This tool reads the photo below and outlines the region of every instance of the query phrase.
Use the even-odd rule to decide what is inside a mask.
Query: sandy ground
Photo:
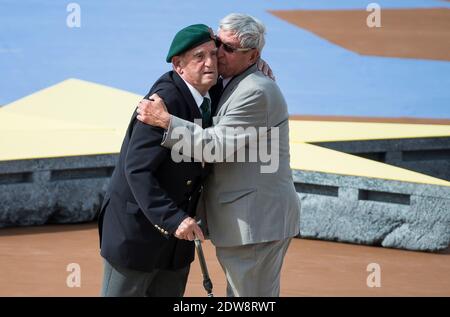
[[[288,250],[282,273],[281,296],[450,296],[450,250],[436,254],[390,249],[313,240],[295,239]],[[52,225],[37,227],[0,229],[0,296],[97,296],[100,290],[102,275],[102,262],[99,255],[96,223],[72,225]],[[225,296],[225,278],[215,257],[214,247],[208,242],[204,242],[204,250],[214,287],[215,296]],[[196,259],[192,266],[186,296],[205,296],[199,264]],[[366,270],[369,263],[379,263],[381,270],[381,288],[368,288],[366,281],[370,273]],[[81,272],[80,287],[68,287],[66,281],[71,272],[67,271],[67,266],[71,263],[80,264]]]

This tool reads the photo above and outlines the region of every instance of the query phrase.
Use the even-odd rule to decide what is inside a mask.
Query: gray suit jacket
[[[254,65],[232,80],[225,89],[219,102],[217,114],[213,118],[213,126],[205,130],[193,123],[173,116],[162,145],[174,149],[173,153],[181,153],[186,156],[191,156],[198,160],[214,162],[212,172],[209,176],[204,187],[204,195],[207,223],[211,240],[217,246],[226,247],[280,240],[298,235],[299,230],[300,203],[296,193],[290,167],[288,115],[287,106],[281,92],[275,82],[263,75]],[[261,146],[272,150],[272,157],[260,156]],[[244,152],[247,158],[245,163],[238,159]],[[206,157],[201,153],[209,153],[212,148],[214,156]],[[257,154],[257,161],[248,159],[253,154]],[[242,131],[231,130],[240,127]],[[180,138],[180,134],[184,134],[185,138]]]

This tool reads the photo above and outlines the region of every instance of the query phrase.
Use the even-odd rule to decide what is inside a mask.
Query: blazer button
[[[192,180],[188,180],[186,183],[187,186],[190,186],[192,184]]]

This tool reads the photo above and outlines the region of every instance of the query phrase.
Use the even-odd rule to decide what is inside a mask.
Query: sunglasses
[[[236,48],[228,44],[224,43],[218,38],[216,38],[215,41],[217,49],[219,49],[222,45],[224,49],[224,50],[229,53],[242,52],[246,52],[251,50],[254,48]]]

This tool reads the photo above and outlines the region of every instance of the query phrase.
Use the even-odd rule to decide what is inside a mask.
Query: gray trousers
[[[225,273],[227,280],[227,297],[278,297],[280,292],[280,275],[284,257],[292,238],[289,238],[284,240],[253,244],[234,247],[216,247],[216,255]]]
[[[142,272],[121,267],[110,263],[104,259],[104,272],[102,289],[101,294],[102,297],[182,297],[184,294],[189,272],[190,266],[174,271],[156,269],[150,272]]]

